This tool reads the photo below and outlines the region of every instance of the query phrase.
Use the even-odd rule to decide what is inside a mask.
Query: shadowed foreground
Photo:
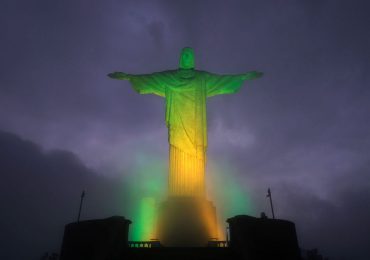
[[[122,217],[113,217],[106,219],[85,221],[68,224],[65,229],[63,243],[61,253],[61,260],[88,260],[149,259],[192,259],[207,260],[213,259],[217,260],[230,259],[270,259],[293,260],[301,259],[294,223],[284,220],[250,217],[252,216],[241,215],[228,219],[230,234],[230,241],[210,241],[202,247],[165,247],[158,241],[128,241],[129,226],[132,222]]]

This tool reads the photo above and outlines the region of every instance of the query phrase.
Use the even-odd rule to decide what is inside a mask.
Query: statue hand
[[[263,76],[263,73],[262,72],[254,71],[250,71],[252,72],[248,72],[243,75],[243,79],[246,80],[251,80],[259,78]]]
[[[122,72],[112,72],[114,73],[109,73],[108,75],[110,78],[122,80],[128,80],[130,79],[130,75]]]

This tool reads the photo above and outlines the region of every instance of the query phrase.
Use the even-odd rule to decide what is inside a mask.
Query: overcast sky
[[[88,183],[100,191],[113,183],[112,179],[131,175],[139,153],[158,156],[166,162],[168,154],[167,131],[164,121],[164,100],[156,96],[136,94],[127,82],[111,80],[105,75],[110,72],[145,73],[177,68],[181,48],[187,46],[195,48],[196,68],[222,74],[239,73],[255,70],[264,71],[264,77],[252,82],[247,82],[238,94],[213,97],[208,101],[209,163],[233,165],[231,177],[246,189],[255,215],[263,211],[270,214],[265,195],[268,186],[272,188],[277,217],[295,221],[301,248],[317,248],[332,259],[370,259],[370,122],[369,118],[370,106],[370,4],[366,1],[313,0],[261,1],[86,1],[59,0],[51,1],[3,0],[0,4],[0,136],[1,145],[2,205],[1,226],[11,219],[15,227],[22,221],[24,228],[14,228],[7,224],[7,233],[0,234],[0,259],[37,259],[43,251],[58,250],[64,224],[74,220],[75,209],[56,211],[50,208],[60,204],[64,210]],[[96,197],[85,217],[106,217],[110,214],[125,214],[124,209],[117,211],[116,193],[120,193],[117,187]],[[30,246],[40,228],[48,231],[38,240],[37,248]],[[54,193],[58,200],[44,199]],[[51,216],[39,213],[52,211]],[[61,167],[50,166],[57,162]]]

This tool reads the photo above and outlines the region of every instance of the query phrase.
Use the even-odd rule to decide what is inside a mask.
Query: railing
[[[160,242],[161,241],[156,240],[154,241],[128,241],[128,244],[129,248],[154,248],[163,247]],[[228,241],[224,241],[212,240],[208,242],[207,247],[213,247],[224,248],[228,247]]]
[[[159,241],[128,241],[128,246],[131,248],[147,248],[162,247],[162,246]]]
[[[212,241],[209,241],[207,246],[210,247],[215,247],[224,248],[228,247],[228,241],[210,240]]]

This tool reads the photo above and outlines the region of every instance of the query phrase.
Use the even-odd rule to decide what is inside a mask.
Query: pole
[[[226,242],[228,248],[230,244],[229,229],[230,231],[229,227],[226,227]]]
[[[82,191],[80,203],[78,216],[77,221],[78,224],[80,220],[81,211],[84,197],[85,197],[85,191]]]
[[[269,197],[272,214],[274,220],[275,219],[274,210],[272,201],[272,197],[271,192],[269,187],[268,190],[267,197]]]

